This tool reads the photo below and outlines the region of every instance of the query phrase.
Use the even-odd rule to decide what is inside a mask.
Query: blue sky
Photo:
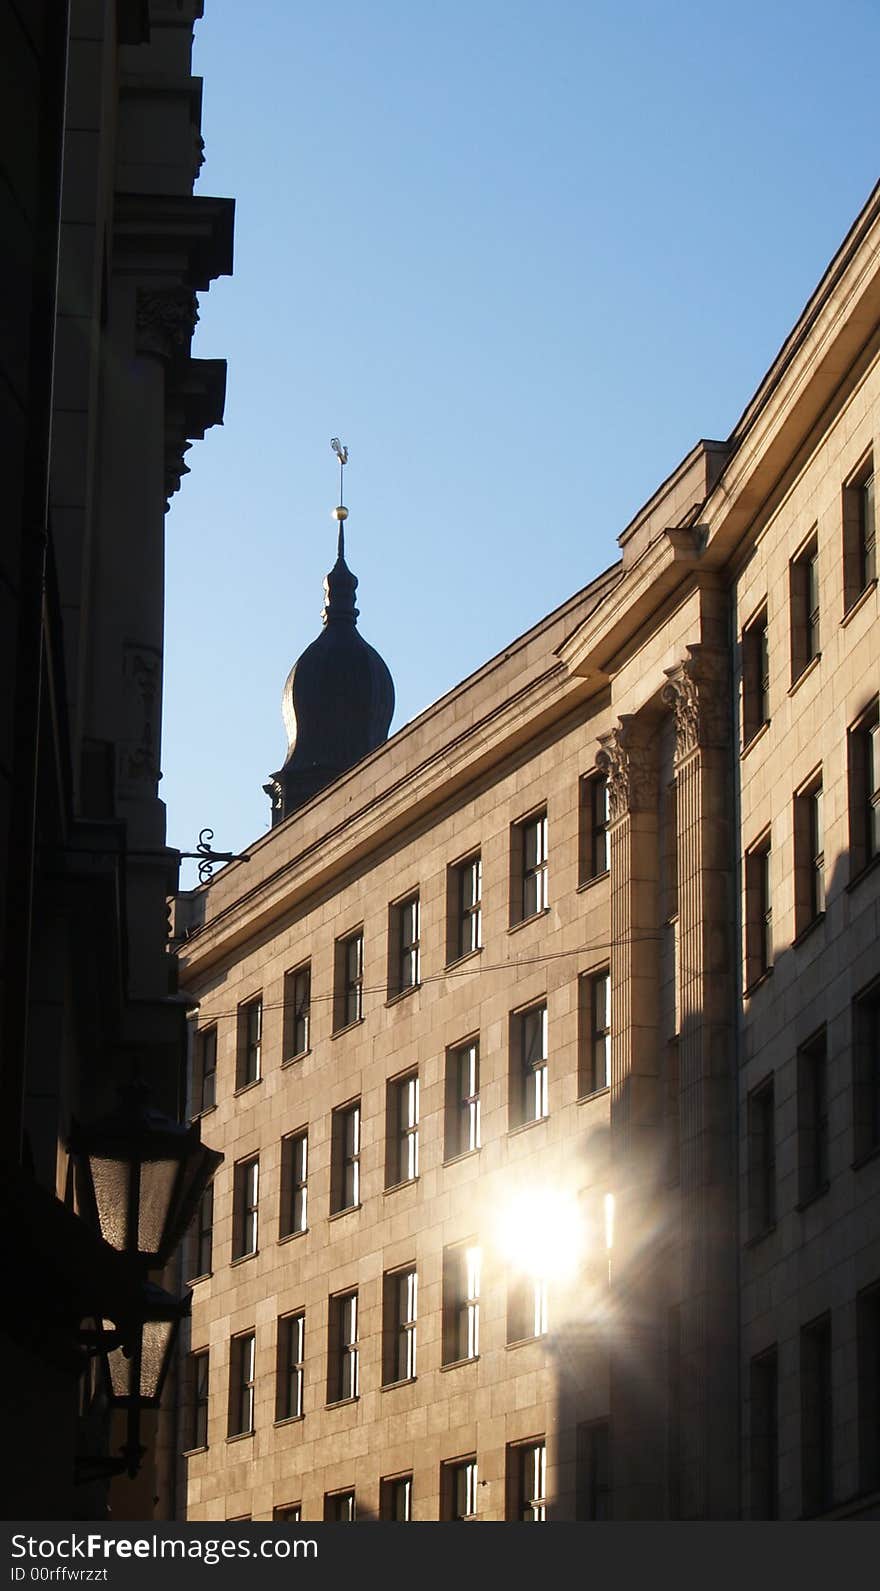
[[[286,755],[279,696],[291,663],[319,631],[323,576],[334,560],[337,474],[330,436],[349,444],[347,557],[359,580],[360,630],[388,661],[397,690],[394,731],[617,558],[617,534],[698,437],[726,437],[879,175],[876,80],[880,11],[859,0],[738,5],[552,0],[340,0],[333,6],[297,0],[209,0],[197,29],[193,69],[204,78],[205,165],[195,192],[236,198],[235,272],[203,294],[193,354],[229,360],[225,423],[192,448],[191,471],[169,512],[163,787],[170,844],[189,850],[206,824],[220,849],[239,849],[267,830],[270,810],[261,786]]]

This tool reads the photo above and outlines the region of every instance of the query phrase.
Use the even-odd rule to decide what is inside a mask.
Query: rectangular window
[[[536,1338],[547,1333],[548,1327],[547,1278],[532,1275],[511,1277],[508,1288],[507,1321],[507,1340],[509,1344]]]
[[[198,1449],[208,1446],[209,1380],[209,1352],[205,1350],[193,1354],[191,1360],[192,1384],[193,1390],[192,1423],[190,1438],[190,1449]]]
[[[824,1027],[797,1051],[799,1179],[799,1202],[804,1203],[826,1191],[829,1184],[829,1135],[826,1031]]]
[[[447,1050],[446,1060],[445,1158],[448,1160],[480,1149],[479,1043],[474,1040]]]
[[[404,1077],[390,1081],[386,1087],[386,1188],[417,1178],[419,1172],[419,1081],[417,1072]]]
[[[825,912],[825,895],[823,793],[821,775],[814,775],[803,789],[795,797],[794,806],[795,878],[795,927],[797,936],[803,933]]]
[[[193,1114],[197,1115],[214,1108],[216,1103],[217,1037],[217,1028],[214,1026],[198,1033],[196,1037],[195,1048],[193,1089]]]
[[[255,1359],[255,1333],[249,1332],[232,1338],[230,1352],[228,1436],[233,1436],[251,1433],[254,1429]]]
[[[753,1520],[773,1520],[778,1518],[778,1374],[777,1353],[775,1347],[750,1360],[750,1377],[751,1463],[750,1470],[751,1486],[750,1515]]]
[[[742,692],[743,744],[747,746],[761,728],[769,722],[769,643],[767,611],[766,607],[744,629],[742,635]]]
[[[748,1101],[750,1237],[757,1238],[772,1227],[776,1220],[776,1171],[774,1082],[772,1076],[749,1095]]]
[[[445,1248],[443,1259],[443,1364],[449,1364],[477,1357],[479,1353],[479,1314],[481,1250],[470,1241]]]
[[[331,1215],[357,1206],[360,1202],[360,1137],[361,1129],[360,1100],[335,1110],[332,1117],[331,1142],[332,1161],[331,1174]]]
[[[192,1280],[211,1274],[212,1266],[213,1214],[213,1183],[209,1183],[205,1189],[199,1202],[196,1219],[193,1230],[193,1261]]]
[[[580,1028],[578,1093],[583,1097],[609,1087],[611,1082],[611,981],[610,970],[606,968],[597,973],[583,975],[579,980],[579,1018]]]
[[[259,1080],[261,1075],[262,1011],[262,996],[258,997],[238,1006],[238,1042],[236,1088],[241,1089]]]
[[[791,648],[791,682],[793,686],[813,660],[820,655],[820,616],[817,536],[814,534],[805,548],[790,562],[789,571]]]
[[[854,1000],[852,1011],[853,1033],[853,1095],[855,1156],[858,1161],[880,1148],[880,979],[865,990]]]
[[[363,1019],[364,938],[363,929],[359,930],[336,942],[335,963],[334,1030],[339,1030]]]
[[[389,1522],[411,1522],[413,1518],[412,1503],[413,1478],[412,1474],[383,1478],[380,1484],[380,1519]]]
[[[866,1492],[880,1489],[880,1283],[857,1294],[856,1306],[857,1320],[859,1456],[859,1483],[862,1491]]]
[[[877,577],[875,498],[873,461],[869,458],[843,488],[844,611],[849,610]]]
[[[477,1517],[478,1481],[477,1461],[475,1455],[464,1459],[445,1463],[441,1466],[441,1510],[443,1519],[447,1521],[464,1521],[473,1519]]]
[[[546,1442],[542,1438],[512,1445],[507,1448],[507,1461],[508,1519],[523,1522],[545,1522],[547,1517],[546,1466]]]
[[[610,1452],[609,1427],[608,1421],[596,1421],[578,1426],[576,1469],[577,1499],[576,1514],[579,1521],[605,1521],[611,1518]]]
[[[405,900],[391,906],[389,912],[389,962],[388,993],[389,999],[417,987],[420,982],[420,904],[418,894],[414,894]]]
[[[273,1509],[273,1522],[300,1523],[302,1518],[301,1504],[297,1503],[279,1505]]]
[[[848,733],[850,845],[851,859],[851,877],[855,877],[880,855],[880,716],[876,699]]]
[[[358,1295],[355,1291],[331,1297],[329,1303],[328,1384],[327,1403],[340,1402],[357,1397],[359,1393]]]
[[[515,843],[519,852],[519,889],[512,916],[514,922],[524,920],[545,910],[548,906],[547,815],[545,811],[514,826]]]
[[[383,1384],[387,1385],[416,1378],[417,1316],[418,1287],[416,1267],[412,1265],[400,1270],[386,1273],[383,1278]]]
[[[771,969],[773,957],[773,936],[770,838],[769,833],[746,853],[745,865],[746,910],[745,985],[748,990]]]
[[[579,883],[584,884],[605,874],[609,868],[609,804],[607,780],[600,773],[582,776],[580,781],[579,826]]]
[[[325,1494],[324,1505],[324,1522],[356,1522],[356,1499],[354,1490],[347,1490],[334,1493]]]
[[[482,857],[478,853],[448,870],[447,955],[447,962],[451,962],[482,948]]]
[[[278,1319],[276,1383],[276,1420],[280,1421],[303,1416],[304,1410],[303,1400],[304,1388],[304,1344],[305,1316],[303,1310]]]
[[[800,1339],[802,1512],[808,1516],[827,1510],[833,1503],[833,1414],[831,1317],[826,1315],[801,1329]]]
[[[511,1128],[546,1118],[548,1114],[548,1025],[546,1004],[542,1003],[524,1012],[513,1014],[511,1021],[511,1062],[509,1119]]]
[[[257,1253],[258,1243],[259,1161],[257,1156],[236,1164],[234,1175],[233,1245],[232,1258],[236,1259]]]
[[[284,1015],[283,1019],[284,1035],[284,1062],[306,1055],[310,1047],[311,964],[307,963],[285,974],[284,984]]]
[[[308,1135],[305,1129],[282,1138],[281,1153],[281,1194],[279,1236],[284,1237],[308,1230]]]

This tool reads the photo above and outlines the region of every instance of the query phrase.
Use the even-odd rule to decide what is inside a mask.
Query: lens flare
[[[499,1253],[512,1269],[526,1275],[553,1280],[567,1280],[575,1275],[582,1260],[584,1236],[582,1215],[576,1197],[558,1190],[543,1188],[518,1193],[511,1198],[497,1214],[495,1240]]]

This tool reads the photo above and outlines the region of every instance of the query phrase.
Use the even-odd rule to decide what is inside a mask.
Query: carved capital
[[[631,812],[651,810],[656,804],[658,787],[657,759],[655,739],[634,715],[624,715],[616,728],[600,738],[600,748],[595,761],[607,779],[610,821],[614,822]]]
[[[698,747],[723,746],[729,738],[730,716],[727,690],[728,672],[726,655],[719,649],[697,645],[687,647],[688,656],[683,662],[665,671],[668,683],[662,689],[661,700],[674,713],[676,738],[676,761],[679,762]]]
[[[188,353],[198,315],[197,295],[191,287],[175,287],[156,290],[138,290],[136,305],[136,346],[139,353],[154,354],[167,359]]]

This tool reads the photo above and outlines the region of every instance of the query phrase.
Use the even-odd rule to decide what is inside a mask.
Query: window
[[[217,1033],[216,1027],[211,1027],[196,1034],[195,1047],[193,1088],[193,1114],[197,1115],[213,1109],[216,1103]]]
[[[843,489],[844,607],[847,612],[877,577],[875,499],[873,462],[870,457]]]
[[[880,979],[860,994],[853,1003],[853,1091],[855,1156],[858,1160],[876,1151],[880,1146]]]
[[[805,788],[795,796],[794,809],[795,871],[795,918],[796,936],[802,934],[824,913],[825,901],[823,794],[821,775],[814,776]]]
[[[419,958],[419,895],[411,895],[389,909],[388,928],[388,998],[392,999],[399,994],[406,994],[409,989],[415,989],[420,981]]]
[[[547,1297],[547,1282],[543,1276],[513,1276],[508,1287],[507,1339],[510,1344],[535,1338],[546,1334],[548,1328]]]
[[[417,1274],[415,1266],[411,1265],[399,1270],[386,1273],[383,1279],[383,1384],[388,1385],[413,1379],[416,1375],[417,1317]]]
[[[859,1470],[859,1482],[862,1491],[871,1491],[880,1488],[880,1284],[875,1284],[856,1296],[858,1370]]]
[[[331,1297],[329,1303],[328,1384],[327,1402],[332,1403],[355,1398],[359,1395],[358,1298],[358,1292],[354,1291]]]
[[[363,929],[359,930],[336,943],[334,1019],[334,1029],[339,1030],[363,1019],[363,983],[364,949]]]
[[[743,744],[747,745],[762,727],[769,722],[769,648],[767,610],[765,606],[743,631],[742,640],[742,690]]]
[[[234,1180],[233,1240],[232,1258],[236,1259],[255,1254],[258,1244],[259,1157],[253,1157],[235,1165]]]
[[[286,974],[284,984],[284,1060],[288,1061],[304,1055],[310,1048],[310,1021],[311,975],[310,964],[306,964]]]
[[[255,1333],[249,1332],[231,1339],[230,1364],[228,1431],[230,1437],[254,1432],[255,1350]]]
[[[877,699],[849,732],[848,741],[851,874],[853,878],[880,855],[880,717]]]
[[[469,1241],[445,1248],[443,1259],[443,1363],[448,1364],[476,1357],[479,1353],[479,1308],[481,1261],[481,1250]]]
[[[816,1514],[829,1508],[833,1502],[833,1432],[831,1320],[828,1314],[801,1329],[800,1339],[802,1510],[804,1514]]]
[[[281,1196],[279,1236],[284,1237],[307,1231],[308,1226],[307,1180],[308,1176],[308,1135],[305,1129],[282,1138],[281,1155]]]
[[[447,1050],[446,1070],[445,1159],[452,1159],[460,1155],[470,1153],[480,1148],[479,1043],[474,1040]]]
[[[190,1449],[200,1449],[208,1446],[209,1380],[209,1352],[205,1350],[193,1354],[191,1360],[192,1383],[193,1391],[192,1422],[189,1445]]]
[[[482,868],[481,857],[479,853],[449,869],[448,886],[448,904],[447,961],[451,962],[482,947]]]
[[[465,1521],[477,1517],[478,1476],[476,1456],[472,1456],[465,1459],[444,1463],[441,1469],[441,1507],[443,1519],[449,1521]]]
[[[546,1004],[542,1004],[513,1015],[511,1032],[510,1123],[512,1128],[546,1118],[548,1114],[548,1029]]]
[[[260,996],[238,1007],[238,1051],[236,1087],[240,1089],[259,1081],[261,1074],[262,1009],[262,997]]]
[[[530,1442],[509,1446],[507,1452],[508,1488],[508,1518],[522,1522],[546,1522],[546,1444],[542,1438]]]
[[[811,662],[820,655],[820,616],[817,537],[815,533],[805,548],[789,565],[791,653],[791,681],[793,686]]]
[[[576,1468],[577,1490],[577,1519],[583,1521],[603,1521],[611,1518],[611,1509],[609,1425],[607,1421],[597,1421],[578,1426]]]
[[[750,1094],[748,1100],[750,1237],[757,1238],[773,1226],[776,1220],[776,1174],[774,1082],[771,1077]]]
[[[824,1027],[798,1050],[797,1065],[799,1164],[799,1202],[804,1203],[827,1190],[829,1179],[829,1133],[826,1031]]]
[[[304,1346],[305,1316],[303,1310],[278,1319],[276,1382],[276,1421],[301,1417],[304,1411],[303,1403],[304,1383]]]
[[[324,1505],[324,1522],[356,1522],[356,1501],[354,1489],[333,1493],[325,1494]]]
[[[578,1092],[581,1097],[609,1087],[611,1082],[611,981],[610,970],[606,968],[599,972],[582,976],[579,981],[579,1010],[580,1028]]]
[[[580,778],[580,833],[579,837],[580,883],[586,883],[605,874],[609,868],[609,801],[607,780],[600,774],[593,774]]]
[[[213,1203],[213,1183],[209,1183],[203,1193],[198,1205],[196,1221],[193,1232],[193,1267],[191,1280],[210,1275],[212,1267]]]
[[[770,838],[769,833],[747,852],[745,860],[746,914],[746,956],[745,983],[748,990],[771,969],[773,956],[773,941]]]
[[[413,1479],[412,1474],[382,1479],[380,1485],[380,1519],[390,1522],[411,1522],[413,1517],[412,1508],[412,1497]]]
[[[284,1504],[273,1509],[273,1522],[300,1523],[302,1517],[301,1504],[297,1503],[291,1504]]]
[[[750,1468],[751,1488],[750,1518],[770,1520],[778,1518],[778,1374],[777,1353],[775,1347],[751,1360],[750,1373],[751,1463]]]
[[[419,1172],[419,1082],[417,1072],[402,1078],[389,1081],[386,1090],[386,1186],[391,1187],[416,1178]]]
[[[360,1100],[335,1110],[332,1117],[331,1144],[332,1159],[331,1176],[331,1215],[358,1206],[360,1199]]]
[[[514,825],[512,833],[512,896],[511,924],[522,921],[545,910],[548,904],[547,817],[545,811]]]

